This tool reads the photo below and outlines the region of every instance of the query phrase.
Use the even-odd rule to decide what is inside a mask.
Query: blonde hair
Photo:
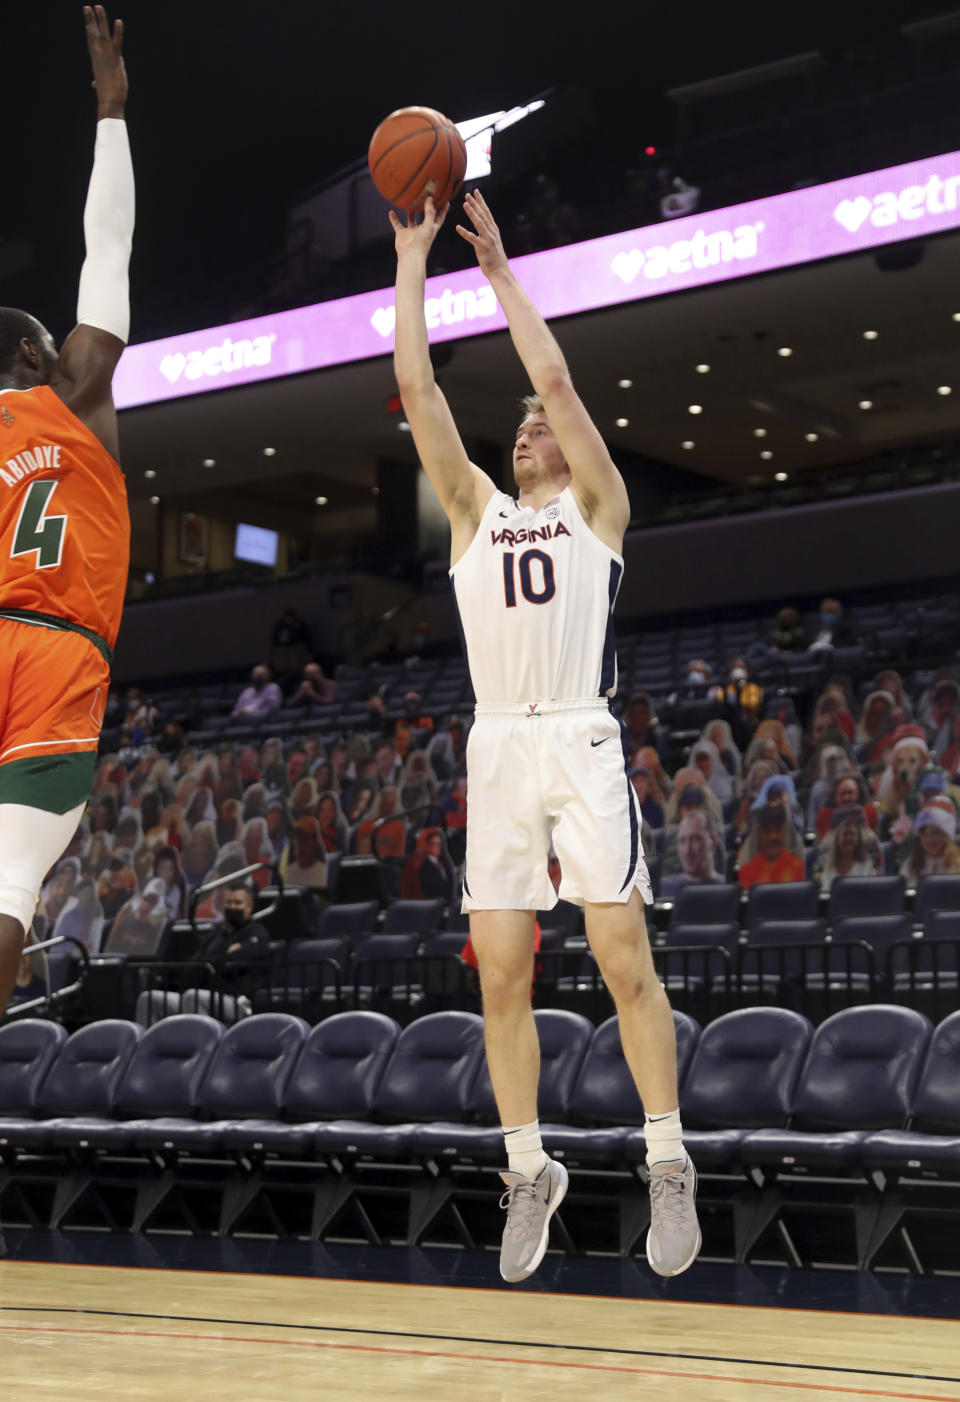
[[[541,397],[536,394],[530,394],[521,398],[520,403],[524,416],[524,421],[529,418],[537,414],[545,413],[544,405]]]

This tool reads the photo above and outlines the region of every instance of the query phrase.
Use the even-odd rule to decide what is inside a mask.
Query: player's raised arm
[[[564,356],[548,325],[520,286],[509,265],[497,225],[481,194],[466,195],[464,205],[474,229],[457,226],[457,233],[473,246],[481,268],[490,282],[506,316],[513,341],[535,391],[542,399],[547,417],[572,474],[572,487],[594,528],[601,527],[606,535],[621,536],[629,523],[630,509],[627,490],[600,434],[574,388]]]
[[[410,214],[405,225],[392,210],[389,216],[396,235],[397,267],[396,292],[395,373],[403,405],[422,464],[454,528],[461,524],[475,529],[480,513],[495,488],[489,478],[470,462],[443,393],[436,383],[430,358],[424,306],[427,254],[446,216],[446,210],[436,211],[432,199],[428,199],[421,224]]]
[[[135,208],[133,171],[125,119],[127,77],[122,53],[123,23],[118,18],[112,28],[102,5],[83,6],[85,30],[97,100],[98,122],[93,166],[84,213],[85,259],[81,273],[78,300],[78,324],[63,343],[51,384],[58,394],[88,426],[115,458],[118,454],[117,426],[111,388],[112,377],[129,335],[129,267]]]

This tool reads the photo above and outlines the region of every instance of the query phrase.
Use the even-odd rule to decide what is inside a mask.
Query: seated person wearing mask
[[[212,964],[216,967],[243,965],[269,955],[270,938],[266,927],[253,919],[254,895],[252,887],[244,881],[238,881],[228,887],[224,900],[222,920],[204,936],[194,956],[195,961]]]

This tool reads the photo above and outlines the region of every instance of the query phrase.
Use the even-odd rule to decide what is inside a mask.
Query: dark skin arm
[[[75,326],[62,346],[49,382],[56,393],[96,436],[115,460],[119,454],[117,421],[112,394],[112,377],[124,349],[124,342],[110,333],[88,325]],[[127,77],[122,54],[123,22],[116,19],[112,31],[103,5],[83,7],[86,38],[97,98],[98,118],[123,118],[127,93]]]

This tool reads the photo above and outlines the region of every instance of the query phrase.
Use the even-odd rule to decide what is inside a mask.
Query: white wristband
[[[122,119],[104,118],[98,122],[93,165],[84,213],[85,259],[81,272],[78,300],[78,322],[104,330],[126,343],[129,336],[130,319],[129,300],[129,267],[135,212],[134,178],[126,125]]]

